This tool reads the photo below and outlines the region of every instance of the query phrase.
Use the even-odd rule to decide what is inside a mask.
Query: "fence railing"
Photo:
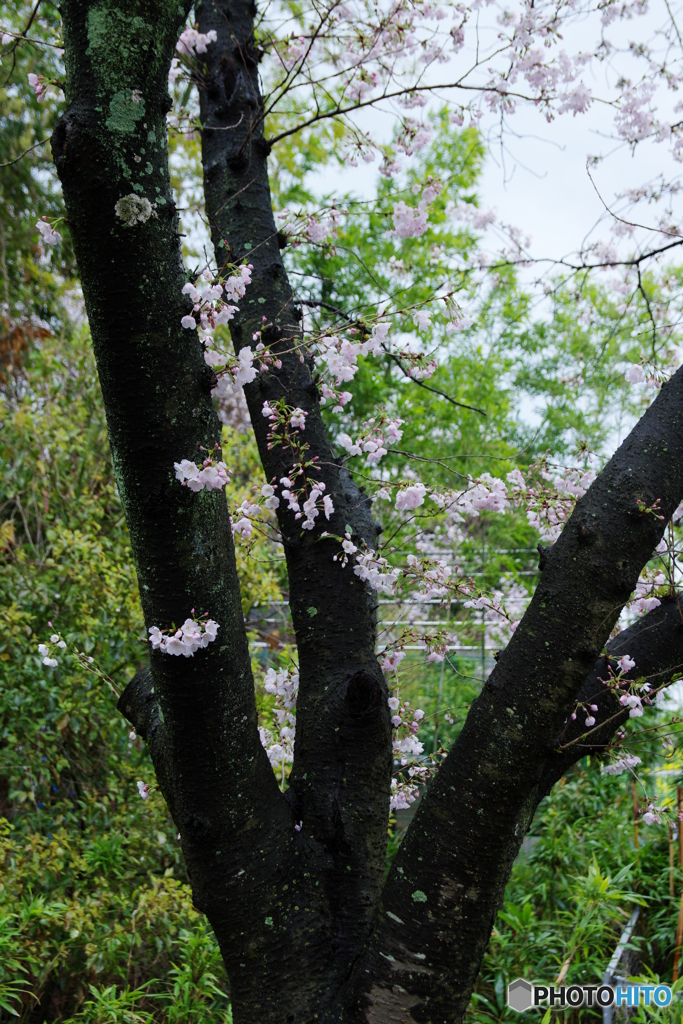
[[[641,908],[637,907],[633,912],[622,934],[608,966],[603,975],[603,985],[610,986],[616,983],[625,983],[627,974],[633,973],[627,970],[621,975],[616,973],[627,949],[640,915]],[[603,1024],[613,1024],[614,1005],[603,1006]]]

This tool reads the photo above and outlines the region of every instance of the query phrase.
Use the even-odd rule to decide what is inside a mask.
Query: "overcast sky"
[[[532,239],[532,256],[556,258],[578,250],[602,214],[604,222],[590,240],[610,239],[603,205],[585,170],[588,155],[600,155],[606,158],[590,171],[606,203],[613,202],[615,194],[651,180],[662,173],[670,177],[679,175],[682,166],[674,162],[666,144],[642,143],[633,155],[628,147],[610,140],[614,112],[606,103],[595,102],[586,114],[558,116],[550,125],[540,111],[522,105],[510,119],[504,159],[497,145],[491,146],[480,187],[481,206],[496,209],[504,221],[522,228]],[[620,54],[611,61],[584,69],[584,80],[596,97],[608,100],[616,94],[611,87],[619,74],[638,82],[645,69],[644,65]],[[626,47],[630,41],[646,42],[668,16],[663,0],[651,0],[649,14],[609,28],[613,39]],[[325,168],[323,189],[353,190],[368,197],[374,194],[378,163],[344,171]],[[592,40],[599,38],[600,26],[597,16],[565,29],[562,44],[570,54],[590,48]],[[358,123],[380,141],[388,141],[395,119],[386,113],[367,111]],[[680,94],[662,88],[656,101],[663,114],[681,99]],[[467,55],[464,50],[452,63],[438,68],[441,80],[449,78],[449,70],[461,72]],[[485,135],[496,127],[493,115],[485,115],[480,125]]]

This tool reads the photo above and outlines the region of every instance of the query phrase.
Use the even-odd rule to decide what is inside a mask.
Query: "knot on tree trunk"
[[[383,693],[382,688],[377,678],[364,671],[360,671],[351,678],[348,685],[345,700],[346,707],[351,718],[358,721],[368,715],[375,713],[381,708]]]
[[[117,708],[134,727],[136,732],[149,743],[159,722],[159,711],[154,692],[150,666],[146,665],[138,671],[125,688],[117,703]]]

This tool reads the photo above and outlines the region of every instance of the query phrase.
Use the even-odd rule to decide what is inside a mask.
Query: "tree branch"
[[[683,674],[683,597],[663,599],[662,604],[621,632],[607,644],[606,649],[609,655],[615,658],[628,654],[637,664],[625,678],[648,680],[651,684],[653,691],[665,687]],[[557,740],[557,749],[549,757],[539,785],[540,796],[544,796],[571,766],[587,754],[600,754],[606,749],[617,730],[628,722],[629,708],[622,707],[614,693],[600,681],[608,678],[608,661],[602,656],[597,661],[585,681],[577,698],[579,702],[596,704],[599,710],[593,713],[597,724],[587,731],[579,715],[575,721],[568,720]]]
[[[249,0],[204,0],[196,6],[199,31],[218,33],[204,60],[200,89],[205,201],[218,263],[239,262],[246,254],[253,265],[252,281],[230,326],[235,349],[253,345],[252,336],[260,334],[282,361],[282,368],[263,373],[244,389],[266,479],[273,482],[291,472],[291,456],[280,446],[269,447],[269,422],[262,416],[262,403],[282,400],[307,412],[305,439],[309,457],[319,460],[311,478],[323,481],[336,509],[331,519],[306,532],[283,501],[277,511],[287,564],[292,621],[296,634],[300,673],[294,762],[287,794],[307,845],[298,863],[295,907],[282,896],[289,920],[301,925],[296,935],[288,922],[287,941],[266,990],[299,1020],[322,1019],[369,934],[383,875],[390,787],[391,733],[386,685],[375,654],[376,597],[351,570],[332,560],[338,542],[319,539],[323,528],[342,535],[349,526],[357,544],[375,547],[377,532],[368,498],[337,459],[325,432],[309,355],[301,363],[293,343],[303,345],[301,321],[281,257],[269,186],[258,71],[259,54],[253,40],[254,7]],[[242,945],[222,945],[230,976],[243,959]],[[317,918],[303,913],[302,890],[325,902]],[[253,1020],[265,1021],[265,990],[252,1008]],[[302,985],[302,969],[312,956],[316,963]],[[215,130],[237,124],[233,132]]]
[[[409,380],[417,385],[442,397],[452,404],[465,409],[476,412],[486,417],[486,412],[480,408],[472,406],[454,399],[447,394],[437,389],[412,375],[402,362],[399,357],[392,353],[387,348],[383,343],[382,347],[390,358],[397,364],[404,374]]]

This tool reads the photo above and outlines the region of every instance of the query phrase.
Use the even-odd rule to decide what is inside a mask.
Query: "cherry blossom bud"
[[[47,86],[42,76],[31,73],[28,76],[29,85],[33,88],[36,98],[40,101],[42,100],[46,92]]]
[[[585,726],[589,728],[595,725],[595,718],[591,716],[588,716],[585,721]]]
[[[146,801],[149,797],[149,785],[146,784],[139,780],[137,782],[137,787],[139,794],[143,801]]]

